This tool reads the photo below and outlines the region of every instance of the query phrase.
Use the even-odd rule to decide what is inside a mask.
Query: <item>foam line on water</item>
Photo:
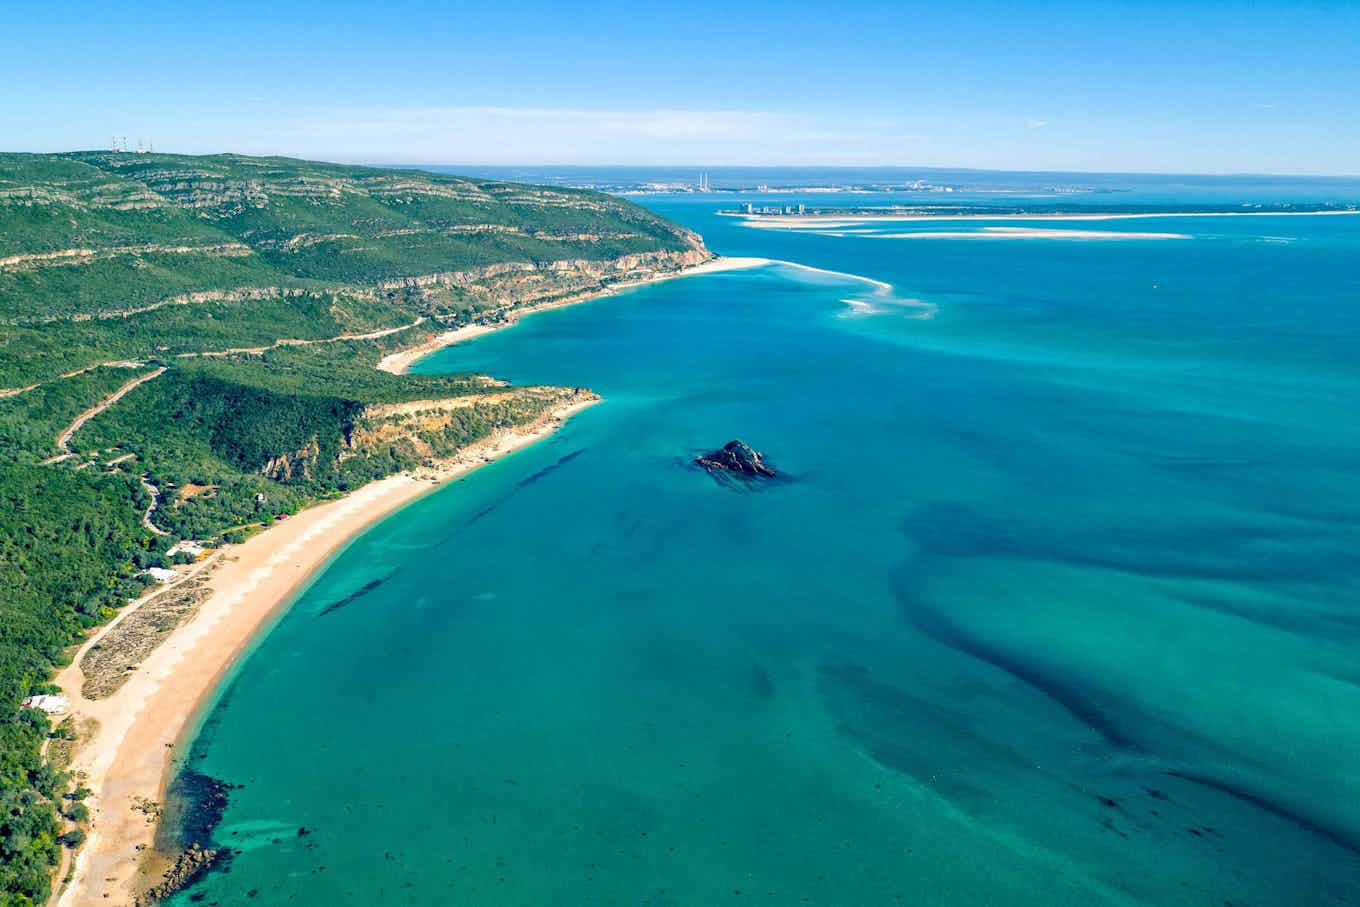
[[[892,285],[884,281],[858,274],[813,266],[788,260],[772,259],[769,263],[801,272],[861,283],[869,287],[870,291],[867,297],[848,297],[840,300],[850,308],[845,314],[852,317],[885,313],[891,307],[903,307],[915,310],[911,317],[922,319],[932,319],[938,310],[938,305],[917,299],[897,296]]]

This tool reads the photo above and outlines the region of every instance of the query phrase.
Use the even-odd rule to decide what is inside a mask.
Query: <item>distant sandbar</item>
[[[765,229],[831,229],[865,224],[940,221],[1095,221],[1160,218],[1237,217],[1328,216],[1360,214],[1360,210],[1272,211],[1197,211],[1058,213],[900,213],[885,211],[880,214],[861,213],[847,214],[747,214],[732,212],[718,212],[723,215],[741,218],[741,226]]]

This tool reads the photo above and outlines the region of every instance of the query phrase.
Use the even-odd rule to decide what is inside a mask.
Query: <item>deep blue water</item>
[[[606,398],[549,440],[419,501],[360,537],[299,599],[224,689],[196,742],[195,769],[238,784],[216,837],[243,853],[190,896],[224,904],[1054,904],[1315,905],[1360,901],[1360,427],[1360,217],[1199,218],[1027,224],[1115,232],[1176,232],[1178,239],[889,238],[941,225],[856,226],[869,232],[755,230],[714,214],[722,198],[644,198],[727,254],[766,256],[876,278],[893,291],[783,266],[676,280],[522,321],[518,326],[426,359],[419,371],[482,371],[517,382],[588,385]],[[766,452],[784,478],[751,489],[721,485],[687,461],[735,436]],[[382,582],[339,609],[321,613],[374,579]]]

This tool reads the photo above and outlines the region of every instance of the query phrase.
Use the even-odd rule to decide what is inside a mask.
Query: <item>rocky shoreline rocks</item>
[[[150,887],[134,900],[135,907],[150,907],[188,887],[224,857],[224,851],[214,849],[206,849],[195,843],[179,853],[172,864],[163,872],[160,882]]]

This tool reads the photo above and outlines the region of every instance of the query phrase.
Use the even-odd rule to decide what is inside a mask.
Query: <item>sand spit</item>
[[[782,260],[767,260],[765,264],[773,264],[806,272],[864,283],[884,293],[890,293],[893,289],[892,285],[876,279],[860,275],[812,266],[796,262],[780,259]]]
[[[811,228],[830,229],[866,224],[885,223],[1018,220],[1023,221],[1097,221],[1159,218],[1238,217],[1331,216],[1358,215],[1360,210],[1329,210],[1312,212],[1298,211],[1169,212],[1030,214],[1003,213],[991,214],[978,213],[962,214],[874,214],[836,215],[830,214],[750,215],[722,212],[741,219],[741,226],[762,229],[794,230]]]
[[[893,285],[881,280],[847,272],[821,268],[787,260],[772,260],[767,263],[807,273],[862,283],[871,288],[868,298],[847,297],[840,301],[849,307],[847,314],[855,316],[879,314],[894,306],[913,310],[911,317],[924,320],[932,319],[938,311],[938,306],[922,300],[895,296]]]
[[[1068,239],[1094,240],[1173,240],[1194,238],[1188,234],[1161,232],[1139,232],[1069,229],[1056,229],[1009,227],[985,227],[979,230],[965,231],[924,231],[860,234],[866,238],[895,239]]]

